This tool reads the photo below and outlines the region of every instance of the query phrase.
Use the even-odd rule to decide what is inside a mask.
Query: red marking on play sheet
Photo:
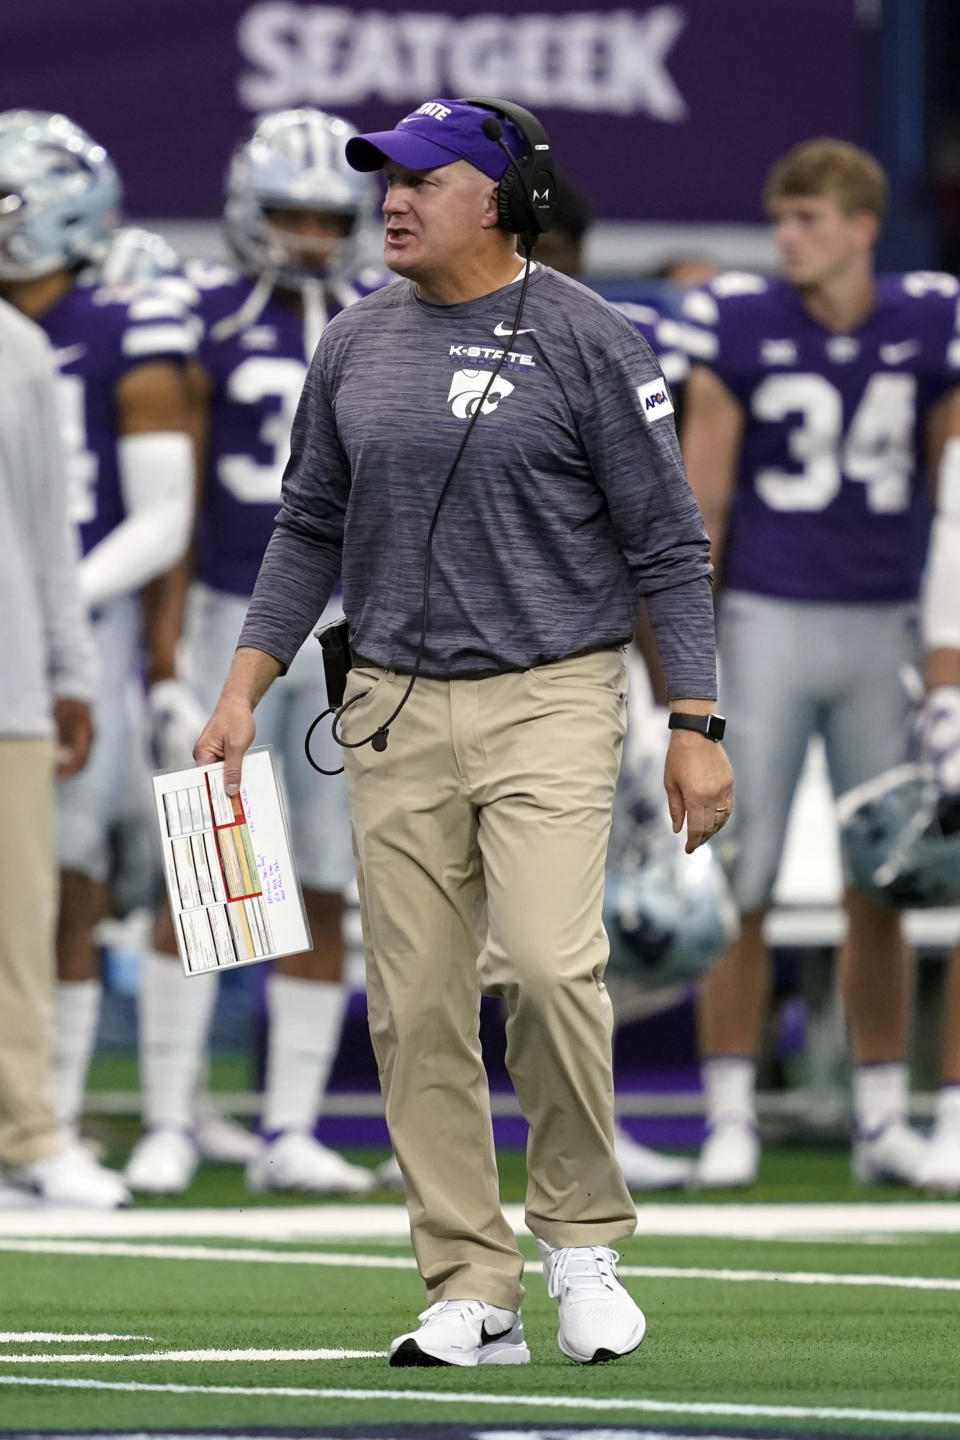
[[[231,821],[218,823],[216,817],[216,811],[212,801],[212,791],[210,783],[209,771],[204,776],[207,790],[210,812],[215,830],[237,826],[246,822],[246,817],[241,798],[239,793],[232,797],[225,797],[230,801],[234,817]]]

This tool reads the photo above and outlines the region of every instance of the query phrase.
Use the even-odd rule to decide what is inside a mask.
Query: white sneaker
[[[694,1165],[692,1161],[678,1157],[664,1155],[637,1142],[619,1125],[614,1126],[615,1153],[626,1183],[630,1190],[655,1191],[683,1187],[692,1180]]]
[[[43,1204],[38,1195],[33,1191],[8,1183],[4,1176],[0,1174],[0,1212],[13,1209],[19,1210],[40,1208]]]
[[[913,1183],[921,1190],[948,1196],[960,1194],[960,1134],[955,1130],[935,1128],[927,1144]]]
[[[229,1166],[244,1166],[255,1156],[259,1146],[258,1139],[250,1130],[214,1109],[206,1109],[196,1114],[193,1130],[197,1148],[202,1160],[211,1164]]]
[[[852,1156],[852,1171],[854,1179],[860,1183],[895,1183],[916,1184],[928,1143],[903,1120],[894,1120],[873,1136],[855,1140]]]
[[[375,1170],[377,1188],[399,1191],[403,1191],[404,1185],[402,1173],[399,1164],[395,1155],[391,1155],[389,1159],[381,1163]]]
[[[339,1193],[367,1194],[376,1187],[374,1171],[351,1163],[335,1151],[322,1145],[311,1136],[302,1132],[291,1131],[281,1135],[274,1142],[259,1141],[257,1151],[246,1167],[246,1181],[250,1189],[258,1193],[270,1190],[291,1190],[318,1194]]]
[[[755,1127],[747,1120],[733,1119],[720,1123],[709,1131],[694,1168],[693,1183],[696,1188],[733,1188],[750,1186],[756,1182],[760,1156],[760,1143]]]
[[[7,1171],[7,1179],[51,1205],[109,1210],[129,1205],[132,1198],[120,1175],[99,1165],[80,1145],[74,1144],[32,1164]]]
[[[389,1365],[394,1366],[475,1366],[483,1364],[526,1364],[530,1358],[519,1313],[498,1308],[481,1301],[449,1300],[435,1303],[419,1315],[420,1329],[395,1338],[389,1348]]]
[[[191,1134],[175,1127],[161,1127],[145,1133],[134,1147],[123,1173],[130,1188],[136,1192],[148,1194],[181,1194],[187,1190],[193,1179],[199,1164],[199,1152]]]
[[[644,1314],[620,1282],[615,1269],[619,1256],[613,1249],[601,1246],[554,1248],[538,1240],[549,1295],[559,1301],[558,1345],[564,1355],[580,1363],[591,1364],[621,1357],[634,1351],[643,1341],[646,1325]]]

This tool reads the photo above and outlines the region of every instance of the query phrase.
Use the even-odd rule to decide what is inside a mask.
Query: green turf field
[[[554,1342],[555,1320],[529,1240],[520,1242],[531,1261],[524,1315],[533,1361],[529,1367],[391,1370],[383,1357],[360,1358],[349,1351],[384,1351],[393,1335],[411,1326],[423,1296],[406,1244],[352,1234],[337,1242],[170,1233],[170,1227],[191,1222],[189,1209],[141,1206],[122,1219],[140,1233],[117,1234],[83,1221],[51,1240],[25,1238],[0,1218],[0,1430],[299,1427],[410,1422],[614,1425],[697,1425],[714,1434],[722,1427],[960,1437],[960,1233],[923,1234],[925,1203],[915,1204],[917,1234],[878,1234],[877,1209],[860,1236],[759,1240],[673,1234],[635,1238],[621,1245],[625,1281],[648,1313],[648,1337],[635,1356],[607,1366],[580,1368],[562,1358]],[[849,1198],[844,1155],[771,1153],[760,1197],[812,1201]],[[235,1222],[258,1215],[236,1175],[207,1170],[184,1199],[188,1206],[226,1205]],[[519,1157],[507,1153],[504,1166],[504,1195],[517,1200],[522,1180]],[[696,1216],[685,1199],[674,1216]],[[877,1198],[904,1200],[903,1192],[881,1192]],[[358,1224],[357,1205],[340,1212]]]

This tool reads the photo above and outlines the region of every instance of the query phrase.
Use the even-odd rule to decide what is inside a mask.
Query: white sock
[[[951,1082],[942,1086],[938,1092],[935,1105],[934,1136],[938,1139],[950,1136],[960,1143],[960,1083]]]
[[[213,972],[185,976],[178,959],[150,950],[144,957],[140,981],[139,1012],[139,1056],[143,1117],[146,1128],[171,1127],[188,1130],[193,1124],[196,1095],[205,1072],[206,1040],[217,991],[217,974]]]
[[[339,1042],[346,999],[346,988],[342,983],[318,981],[272,974],[266,987],[269,1024],[267,1075],[261,1129],[268,1135],[287,1130],[313,1131]]]
[[[709,1058],[701,1063],[701,1075],[708,1131],[723,1123],[730,1120],[756,1127],[755,1088],[756,1066],[753,1060],[735,1055]]]
[[[907,1120],[908,1072],[906,1063],[901,1060],[871,1064],[856,1065],[853,1069],[852,1078],[853,1109],[856,1131],[861,1137],[872,1138],[892,1123]]]
[[[53,1101],[55,1118],[60,1129],[68,1134],[76,1133],[82,1111],[88,1072],[96,1041],[103,988],[98,978],[80,981],[57,981],[54,992],[52,1065],[53,1069]]]

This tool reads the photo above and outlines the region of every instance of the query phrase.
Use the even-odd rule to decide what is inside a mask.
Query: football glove
[[[148,693],[147,701],[149,717],[151,745],[157,766],[161,769],[177,769],[193,765],[193,748],[209,717],[187,685],[179,679],[171,678],[153,683]]]
[[[928,693],[921,712],[919,730],[923,758],[931,768],[938,794],[942,798],[960,797],[960,686],[941,685],[934,688]]]

